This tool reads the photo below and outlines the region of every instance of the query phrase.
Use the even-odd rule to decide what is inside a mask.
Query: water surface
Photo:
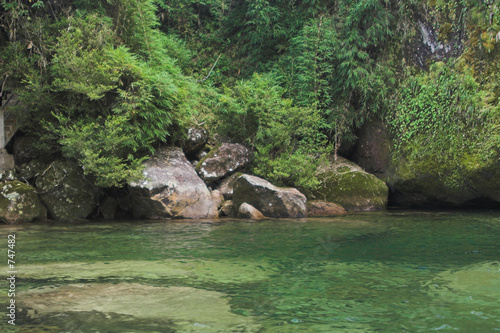
[[[1,227],[1,246],[7,253],[7,235],[16,233],[16,293],[17,315],[15,328],[8,324],[5,314],[0,325],[1,331],[36,332],[425,332],[436,331],[489,332],[500,331],[500,245],[500,213],[482,212],[421,212],[390,211],[386,212],[355,214],[341,217],[292,220],[277,219],[254,222],[243,220],[183,221],[115,221],[76,225],[45,224]],[[7,283],[0,299],[7,306]],[[4,268],[2,277],[6,277],[6,256]]]

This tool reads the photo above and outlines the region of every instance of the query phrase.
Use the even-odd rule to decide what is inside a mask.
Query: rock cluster
[[[333,216],[343,214],[348,210],[362,210],[383,209],[387,203],[387,188],[382,181],[364,171],[353,163],[343,159],[333,162],[319,170],[323,186],[315,190],[301,193],[298,189],[278,187],[264,179],[245,173],[245,169],[252,160],[252,152],[242,144],[228,143],[217,144],[207,153],[208,132],[201,128],[191,128],[179,147],[160,146],[152,157],[143,164],[142,179],[129,183],[127,187],[119,190],[119,194],[108,189],[96,188],[76,162],[61,159],[50,161],[34,158],[28,144],[31,140],[23,139],[16,146],[14,159],[23,163],[17,166],[17,181],[6,172],[0,183],[0,217],[4,223],[25,223],[48,218],[59,220],[78,220],[98,217],[112,219],[122,216],[140,219],[209,219],[226,216],[257,220],[265,218],[300,218],[310,216]],[[197,160],[202,154],[206,155],[198,162]]]

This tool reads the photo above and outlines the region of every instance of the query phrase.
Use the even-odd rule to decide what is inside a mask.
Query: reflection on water
[[[292,220],[281,219],[252,222],[242,220],[139,222],[119,221],[81,225],[48,225],[4,226],[0,228],[2,249],[7,249],[7,234],[15,233],[18,275],[16,300],[18,314],[15,329],[4,320],[0,324],[1,331],[34,332],[405,332],[453,331],[474,332],[500,332],[500,260],[500,213],[422,212],[379,212],[328,218]],[[5,292],[0,294],[2,304],[9,302]]]

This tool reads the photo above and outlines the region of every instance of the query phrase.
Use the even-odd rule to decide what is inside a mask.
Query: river
[[[231,219],[196,221],[103,221],[72,225],[51,223],[0,227],[2,252],[4,256],[2,279],[15,275],[15,297],[8,296],[9,283],[0,284],[0,301],[5,305],[0,328],[2,332],[427,332],[435,331],[486,332],[500,331],[500,212],[436,211],[386,211],[371,213],[359,213],[334,218],[280,219],[253,221]],[[8,235],[15,235],[14,262],[15,274],[7,272]],[[15,321],[8,324],[9,304],[15,303]]]

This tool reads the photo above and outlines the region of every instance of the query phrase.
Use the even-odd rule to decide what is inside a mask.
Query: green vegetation
[[[377,117],[389,123],[396,138],[394,156],[418,165],[432,156],[449,169],[450,178],[456,177],[466,160],[488,164],[498,153],[500,79],[499,70],[500,13],[498,6],[481,1],[387,0],[288,1],[280,0],[233,1],[227,0],[75,0],[37,1],[1,0],[0,74],[10,88],[15,90],[30,111],[24,132],[40,137],[40,150],[76,159],[101,187],[120,186],[139,175],[141,164],[160,142],[177,143],[189,125],[204,123],[222,139],[248,144],[255,152],[253,172],[277,184],[313,190],[320,183],[314,170],[330,155],[336,155],[341,145],[355,139],[355,130],[368,119]],[[415,46],[421,42],[422,25],[435,31],[436,54],[426,55]],[[423,64],[413,61],[417,52],[424,58]]]

